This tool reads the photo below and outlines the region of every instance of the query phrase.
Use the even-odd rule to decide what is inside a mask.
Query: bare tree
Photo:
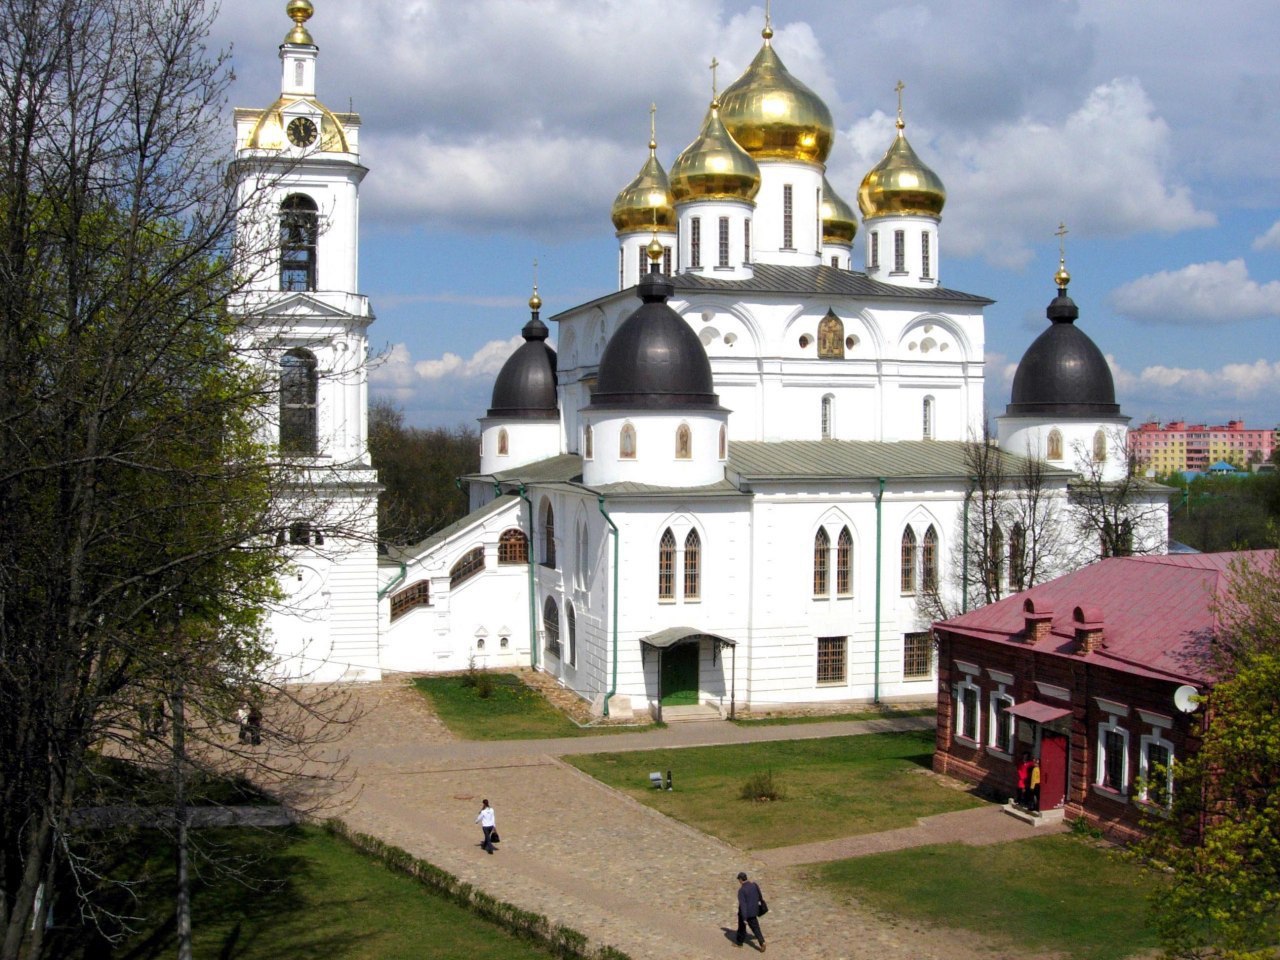
[[[1163,552],[1167,545],[1168,498],[1175,492],[1140,476],[1137,462],[1129,454],[1122,470],[1116,471],[1097,450],[1075,447],[1077,477],[1070,487],[1071,517],[1075,535],[1072,560],[1076,566],[1101,558]],[[1127,446],[1119,431],[1113,431],[1105,437],[1106,450],[1126,452]]]

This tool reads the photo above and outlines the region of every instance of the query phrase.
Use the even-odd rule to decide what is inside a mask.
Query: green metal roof
[[[395,561],[419,555],[430,548],[467,528],[483,520],[518,500],[514,495],[504,494],[468,514],[459,520],[437,531],[416,544],[393,548],[388,555]]]
[[[966,456],[967,443],[960,441],[822,441],[736,442],[729,443],[729,472],[747,481],[790,480],[903,479],[966,478],[975,471]],[[997,452],[1006,474],[1014,478],[1025,471],[1026,459],[1009,453]],[[1075,472],[1045,465],[1041,467],[1046,478],[1071,478]]]

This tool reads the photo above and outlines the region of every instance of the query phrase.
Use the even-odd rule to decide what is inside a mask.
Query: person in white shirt
[[[475,820],[483,829],[483,840],[481,846],[490,854],[494,853],[493,837],[495,832],[495,813],[487,798],[482,800],[482,806]]]

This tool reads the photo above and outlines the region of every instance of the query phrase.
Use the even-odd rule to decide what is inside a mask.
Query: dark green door
[[[662,656],[662,696],[661,701],[664,706],[698,704],[699,656],[699,643],[686,643],[664,650]]]

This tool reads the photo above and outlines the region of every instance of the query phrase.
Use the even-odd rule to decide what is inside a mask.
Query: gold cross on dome
[[[898,103],[897,112],[899,122],[901,123],[903,119],[903,92],[905,89],[905,84],[899,79],[894,88],[897,94]]]
[[[651,103],[650,109],[651,125],[651,147],[656,148],[656,103]]]
[[[1065,262],[1065,237],[1069,231],[1066,227],[1064,222],[1060,222],[1057,230],[1055,234],[1059,239],[1060,262]]]
[[[767,30],[771,30],[771,0],[765,0],[765,27]]]
[[[713,99],[717,99],[718,95],[716,72],[720,62],[713,56],[710,67],[712,73],[713,93]]]

